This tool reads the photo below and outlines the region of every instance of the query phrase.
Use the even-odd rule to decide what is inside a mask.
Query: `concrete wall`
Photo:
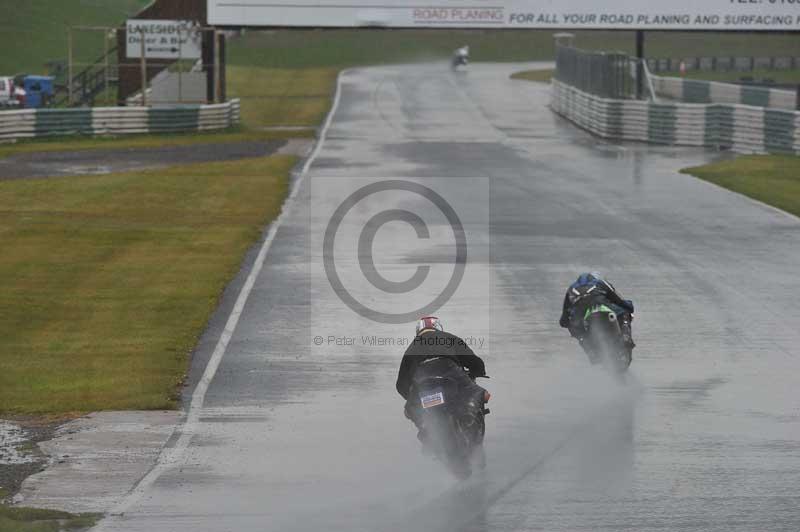
[[[206,74],[201,72],[185,72],[181,74],[177,72],[164,71],[153,79],[147,101],[151,105],[157,105],[181,103],[205,103],[207,99],[207,91]]]

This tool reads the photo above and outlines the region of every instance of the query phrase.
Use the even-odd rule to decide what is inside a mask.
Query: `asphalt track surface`
[[[196,378],[209,360],[220,362],[212,379],[199,379],[186,425],[176,435],[154,470],[99,529],[111,531],[309,531],[704,530],[800,530],[800,398],[796,291],[800,249],[800,220],[678,172],[680,168],[714,159],[708,151],[600,142],[550,113],[547,86],[507,78],[521,65],[474,65],[465,73],[450,74],[444,66],[400,66],[351,70],[342,74],[339,98],[323,143],[299,184],[264,257],[263,267],[255,270],[225,325],[212,326],[224,341],[206,338],[192,369]],[[443,196],[461,221],[468,251],[462,282],[438,312],[451,332],[485,341],[474,348],[486,359],[493,396],[487,421],[488,470],[461,484],[421,453],[393,385],[403,346],[364,346],[360,335],[409,338],[414,326],[357,314],[332,289],[322,263],[325,231],[337,206],[364,185],[388,180],[422,184]],[[358,301],[387,314],[407,312],[431,299],[455,272],[456,232],[428,198],[404,189],[366,196],[345,214],[334,242],[334,265],[344,288]],[[593,367],[557,323],[564,288],[581,270],[599,269],[638,305],[633,328],[638,345],[628,382],[623,386]],[[427,234],[409,217],[373,226],[365,247],[356,244],[371,218],[382,212],[410,211],[426,219]],[[418,288],[400,284],[425,264],[427,277]],[[378,290],[364,277],[378,273],[397,293]],[[370,253],[377,267],[359,266],[358,258]]]

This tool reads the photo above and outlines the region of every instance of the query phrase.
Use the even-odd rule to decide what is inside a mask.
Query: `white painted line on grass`
[[[333,104],[322,127],[319,140],[303,166],[299,177],[295,182],[278,218],[271,224],[267,235],[240,291],[236,301],[204,372],[193,392],[187,415],[182,426],[173,432],[173,436],[179,432],[178,439],[173,446],[163,448],[155,465],[137,484],[111,512],[111,516],[120,516],[133,506],[165,471],[177,464],[188,447],[197,428],[206,393],[215,375],[228,346],[256,280],[263,266],[267,254],[281,224],[288,214],[311,165],[318,155],[340,100],[342,71],[338,76]],[[97,532],[104,530],[102,522]]]

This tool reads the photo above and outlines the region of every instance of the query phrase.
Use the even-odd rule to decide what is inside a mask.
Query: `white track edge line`
[[[278,218],[271,224],[267,235],[243,285],[210,359],[201,378],[198,382],[192,395],[188,413],[181,428],[175,427],[172,436],[179,431],[180,435],[174,446],[163,448],[156,463],[149,471],[111,512],[110,516],[118,516],[124,513],[137,502],[162,473],[177,463],[190,443],[198,424],[206,393],[226,352],[228,344],[235,330],[251,291],[264,263],[267,254],[278,230],[287,216],[312,163],[318,155],[326,137],[328,129],[339,104],[341,91],[341,79],[346,70],[338,73],[333,103],[321,130],[320,137],[311,154],[304,163],[299,177],[295,182]],[[98,531],[103,530],[102,523]]]

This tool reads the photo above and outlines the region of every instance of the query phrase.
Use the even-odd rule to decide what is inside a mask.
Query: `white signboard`
[[[800,30],[800,0],[496,0],[230,0],[208,0],[208,18],[211,25],[256,26],[356,27],[360,26],[470,28],[633,29],[664,30],[668,29],[719,30]]]
[[[126,40],[127,38],[126,52],[128,58],[140,58],[142,53],[142,38],[145,38],[145,57],[156,59],[200,59],[202,52],[202,35],[194,22],[190,21],[138,19],[129,19],[127,23]]]

